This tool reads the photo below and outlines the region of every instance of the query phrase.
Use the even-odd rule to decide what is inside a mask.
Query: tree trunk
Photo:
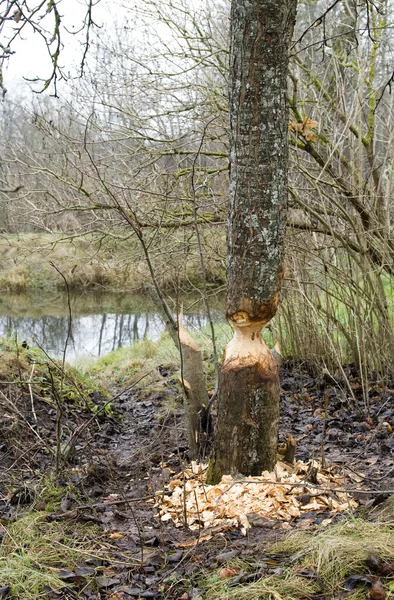
[[[182,358],[182,372],[183,378],[182,382],[185,394],[185,408],[187,419],[187,424],[190,459],[196,459],[200,457],[201,445],[201,419],[202,411],[206,408],[209,399],[205,376],[203,368],[203,359],[201,350],[184,327],[179,322],[179,341]]]
[[[279,415],[279,377],[277,364],[261,338],[261,330],[276,313],[283,270],[283,243],[286,213],[288,158],[288,122],[287,89],[288,50],[295,22],[297,0],[232,0],[231,14],[230,91],[230,126],[231,130],[229,219],[227,277],[228,285],[226,315],[234,330],[234,337],[225,350],[218,401],[218,414],[213,453],[208,474],[209,482],[218,482],[224,474],[260,474],[262,470],[273,468],[276,461],[277,438]]]
[[[199,458],[202,452],[201,443],[201,437],[202,431],[201,418],[207,406],[209,398],[203,365],[203,356],[201,350],[182,324],[183,315],[179,313],[176,323],[165,300],[153,275],[153,269],[151,269],[152,278],[156,287],[150,289],[151,298],[162,314],[167,330],[180,352],[182,368],[181,382],[184,392],[184,403],[186,416],[190,459],[194,460]]]

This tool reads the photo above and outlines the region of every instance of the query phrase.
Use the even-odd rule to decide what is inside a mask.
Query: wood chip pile
[[[239,479],[224,475],[219,485],[208,485],[204,482],[207,465],[200,465],[193,462],[190,468],[179,474],[167,485],[165,490],[157,493],[157,505],[162,522],[171,520],[179,527],[186,525],[193,530],[212,528],[218,531],[240,526],[244,535],[251,526],[247,515],[256,515],[263,519],[288,522],[310,512],[320,513],[326,511],[329,518],[336,513],[356,508],[357,504],[349,494],[343,491],[337,491],[343,484],[343,477],[333,469],[318,470],[317,463],[307,464],[299,461],[293,466],[278,462],[273,473],[263,472],[260,477],[245,477]]]

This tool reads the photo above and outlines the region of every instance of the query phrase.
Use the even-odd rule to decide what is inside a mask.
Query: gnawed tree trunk
[[[261,338],[261,330],[276,314],[283,270],[283,244],[286,212],[288,157],[288,125],[287,84],[288,50],[295,22],[296,0],[232,0],[231,14],[230,91],[230,125],[231,129],[229,221],[227,276],[228,285],[226,315],[234,330],[234,338],[225,349],[217,408],[218,412],[213,453],[208,473],[209,482],[216,483],[225,474],[246,474],[257,475],[266,469],[271,470],[275,465],[279,416],[279,377],[277,365],[271,353]]]
[[[201,416],[207,405],[208,401],[208,394],[205,376],[203,368],[203,362],[202,353],[196,342],[193,340],[187,330],[179,323],[178,335],[182,361],[182,372],[183,378],[182,382],[184,389],[186,402],[185,407],[187,419],[187,424],[190,458],[195,459],[199,457],[201,448]]]
[[[201,350],[182,324],[182,313],[178,315],[177,323],[173,317],[166,301],[157,283],[152,266],[151,271],[154,288],[149,290],[151,297],[163,316],[166,327],[173,341],[179,350],[181,358],[181,375],[180,379],[183,386],[190,458],[194,460],[200,457],[201,447],[201,416],[205,414],[205,409],[208,403],[208,391],[203,366],[203,358]]]

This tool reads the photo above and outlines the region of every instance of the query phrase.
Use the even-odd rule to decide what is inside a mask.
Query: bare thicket
[[[304,339],[294,338],[295,352],[325,354],[331,364],[353,358],[365,373],[371,368],[381,373],[392,366],[393,336],[390,318],[391,280],[393,272],[392,203],[393,180],[391,167],[393,156],[392,98],[387,87],[393,68],[392,51],[390,39],[391,5],[387,2],[353,4],[345,2],[338,4],[323,21],[321,27],[311,29],[299,42],[294,44],[289,93],[292,111],[289,127],[291,134],[293,173],[290,192],[291,208],[288,256],[292,274],[287,283],[289,295],[300,309],[291,314],[294,329],[303,322]],[[321,7],[304,8],[310,23],[321,13]]]

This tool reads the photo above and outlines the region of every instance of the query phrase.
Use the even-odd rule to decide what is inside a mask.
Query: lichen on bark
[[[297,0],[233,0],[231,8],[230,55],[230,173],[226,315],[234,330],[234,337],[225,351],[218,402],[218,416],[209,476],[217,478],[225,473],[251,473],[274,466],[279,415],[279,379],[277,367],[268,349],[261,340],[261,329],[276,314],[283,271],[283,245],[286,214],[288,156],[287,130],[288,126],[287,85],[288,49],[294,26]]]

